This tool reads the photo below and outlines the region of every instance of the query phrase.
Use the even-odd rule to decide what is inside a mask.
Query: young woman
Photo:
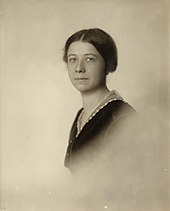
[[[109,210],[134,211],[139,210],[143,211],[150,210],[163,210],[163,201],[160,197],[164,191],[164,185],[161,181],[165,180],[164,175],[160,173],[163,169],[162,165],[157,165],[159,162],[158,149],[153,137],[150,141],[147,131],[146,121],[139,121],[135,111],[115,90],[110,91],[106,84],[106,76],[111,72],[115,72],[117,65],[117,49],[112,37],[102,30],[97,28],[92,29],[85,29],[77,32],[70,37],[65,44],[64,53],[64,60],[67,64],[68,72],[71,81],[73,85],[81,94],[83,107],[78,112],[71,128],[68,146],[65,161],[65,166],[70,169],[76,182],[75,187],[78,197],[77,210],[99,211],[105,209]]]
[[[83,193],[88,196],[88,205],[89,203],[89,197],[94,203],[94,195],[100,198],[101,196],[101,189],[107,189],[107,194],[102,195],[102,205],[96,208],[91,208],[94,210],[106,206],[105,197],[109,193],[108,188],[112,190],[110,187],[110,183],[112,180],[112,172],[114,160],[113,156],[117,149],[117,144],[121,146],[123,142],[122,133],[124,138],[128,133],[127,124],[135,110],[114,90],[110,91],[106,84],[106,76],[111,72],[115,72],[117,65],[117,49],[112,37],[102,30],[97,28],[92,29],[86,29],[79,31],[74,34],[66,41],[63,58],[67,65],[69,77],[73,85],[81,94],[83,107],[78,112],[75,119],[70,133],[69,142],[65,159],[65,166],[70,169],[70,170],[76,179],[80,195]],[[105,179],[105,175],[107,175],[107,185],[102,185],[106,183]],[[100,191],[97,187],[101,187]]]
[[[91,160],[92,156],[97,153],[101,145],[106,144],[108,138],[114,131],[114,124],[116,130],[119,121],[123,116],[125,117],[134,110],[128,103],[127,104],[116,91],[110,91],[106,84],[106,76],[111,72],[115,72],[117,65],[117,49],[112,37],[102,30],[95,27],[94,29],[82,30],[75,33],[66,41],[64,52],[64,60],[67,64],[69,77],[74,87],[81,93],[83,108],[78,113],[71,129],[70,138],[65,161],[65,166],[69,168],[73,173],[77,170],[79,170],[84,163]],[[89,156],[89,150],[91,153]]]

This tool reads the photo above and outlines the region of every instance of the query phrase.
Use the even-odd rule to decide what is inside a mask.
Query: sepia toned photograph
[[[169,0],[33,0],[0,0],[0,166],[0,211],[130,211],[170,211],[170,162],[169,158],[170,122],[170,84],[169,61]]]

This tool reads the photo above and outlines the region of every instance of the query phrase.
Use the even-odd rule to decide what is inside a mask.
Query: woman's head
[[[63,60],[66,62],[68,62],[68,58],[67,56],[68,50],[70,46],[73,42],[80,41],[89,43],[93,45],[101,55],[103,58],[105,62],[105,70],[107,75],[109,72],[113,72],[116,70],[117,64],[117,49],[115,44],[111,36],[102,30],[98,28],[93,28],[95,29],[84,29],[79,31],[75,33],[70,37],[68,39],[65,44]]]

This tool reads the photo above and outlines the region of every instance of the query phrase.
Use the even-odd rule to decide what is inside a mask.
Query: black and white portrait
[[[170,123],[169,108],[169,48],[168,21],[169,0],[108,0],[104,1],[100,0],[0,0],[0,108],[1,115],[0,120],[0,211],[85,211],[165,211],[169,211],[169,127]]]

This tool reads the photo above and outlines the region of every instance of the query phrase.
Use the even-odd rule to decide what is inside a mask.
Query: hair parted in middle
[[[93,28],[89,29],[84,29],[79,31],[75,33],[71,36],[68,39],[65,44],[64,51],[63,61],[67,62],[67,54],[69,47],[73,42],[80,41],[90,43],[94,46],[104,59],[106,68],[106,74],[110,73],[108,72],[113,72],[116,70],[118,62],[117,48],[115,43],[112,37],[111,36],[101,29],[97,28]]]

